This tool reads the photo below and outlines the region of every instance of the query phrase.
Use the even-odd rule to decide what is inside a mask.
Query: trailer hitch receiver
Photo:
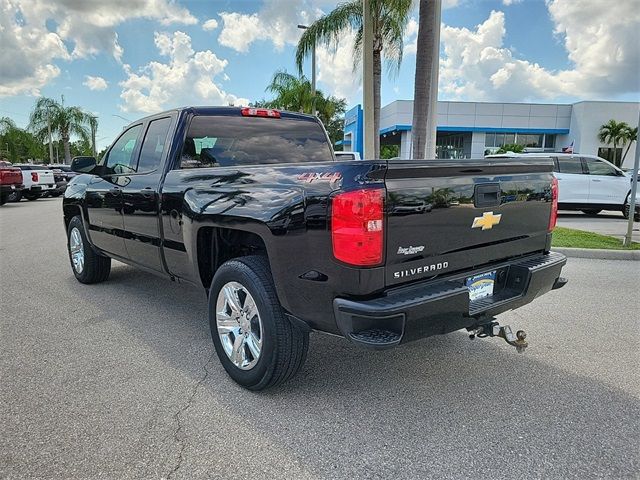
[[[475,326],[468,329],[470,339],[474,339],[476,337],[482,338],[491,337],[498,337],[502,338],[510,345],[516,348],[518,353],[523,353],[528,346],[526,339],[526,332],[519,330],[514,334],[510,326],[508,325],[502,326],[496,321],[491,321],[491,322]]]

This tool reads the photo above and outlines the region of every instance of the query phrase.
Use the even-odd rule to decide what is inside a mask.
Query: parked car
[[[4,205],[6,202],[19,200],[23,188],[22,181],[22,171],[8,162],[0,161],[0,205]]]
[[[62,164],[51,164],[47,166],[52,170],[59,170],[62,174],[65,180],[68,182],[74,177],[78,174],[72,171],[70,165]]]
[[[24,187],[22,191],[22,196],[28,200],[32,201],[52,193],[56,187],[54,176],[52,171],[45,166],[33,164],[19,164],[15,166],[21,169],[23,182]]]
[[[625,218],[629,218],[629,203],[631,188],[632,174],[625,172],[606,160],[593,155],[553,153],[538,154],[534,153],[522,154],[509,154],[491,155],[485,158],[490,159],[513,157],[521,158],[546,156],[552,159],[554,163],[554,173],[559,182],[559,210],[577,210],[589,215],[596,215],[603,210],[616,210],[621,212]],[[634,217],[635,221],[640,221],[640,189],[636,196],[636,211]]]
[[[154,115],[127,125],[99,163],[92,157],[75,158],[71,167],[78,173],[64,193],[63,210],[71,268],[78,282],[89,284],[107,280],[113,258],[176,281],[190,283],[208,291],[211,334],[217,355],[229,375],[246,389],[261,390],[282,383],[296,373],[305,360],[311,329],[343,336],[360,347],[384,349],[429,336],[467,328],[473,336],[499,336],[521,351],[526,345],[524,332],[515,333],[495,320],[496,314],[517,308],[566,283],[560,276],[566,257],[549,251],[557,210],[557,182],[552,173],[553,162],[546,158],[513,160],[336,161],[327,135],[317,117],[260,108],[188,107]],[[527,192],[505,205],[500,201],[503,187]],[[435,192],[446,190],[447,209],[432,201]]]
[[[352,160],[361,160],[360,153],[358,152],[336,151],[334,153],[337,160],[341,160],[345,161]]]
[[[54,175],[55,186],[54,190],[50,192],[50,196],[54,197],[58,197],[63,194],[67,187],[68,182],[66,173],[62,170],[58,168],[53,167],[49,167]]]

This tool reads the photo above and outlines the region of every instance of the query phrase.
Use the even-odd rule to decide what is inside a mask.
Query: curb
[[[570,248],[562,247],[554,247],[552,250],[563,254],[568,257],[573,258],[603,259],[606,260],[619,260],[640,261],[640,250],[620,250],[598,249]]]

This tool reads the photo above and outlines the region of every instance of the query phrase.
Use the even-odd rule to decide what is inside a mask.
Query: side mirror
[[[72,159],[71,166],[71,170],[77,173],[86,173],[90,174],[94,173],[97,163],[96,159],[92,156],[77,156]]]

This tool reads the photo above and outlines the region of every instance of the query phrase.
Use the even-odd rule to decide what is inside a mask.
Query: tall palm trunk
[[[63,143],[64,155],[65,158],[64,163],[68,165],[71,163],[70,142],[70,137],[68,133],[63,131],[61,135],[61,139]]]
[[[414,89],[414,98],[412,128],[411,134],[412,138],[412,159],[426,159],[426,145],[429,132],[427,132],[431,91],[431,79],[433,59],[434,35],[434,17],[436,13],[435,2],[428,0],[420,0],[419,13],[419,27],[417,39],[416,66]]]
[[[381,99],[381,84],[382,70],[381,49],[374,49],[373,56],[373,76],[374,98],[374,102],[373,106],[374,110],[374,159],[380,159],[380,121]]]

